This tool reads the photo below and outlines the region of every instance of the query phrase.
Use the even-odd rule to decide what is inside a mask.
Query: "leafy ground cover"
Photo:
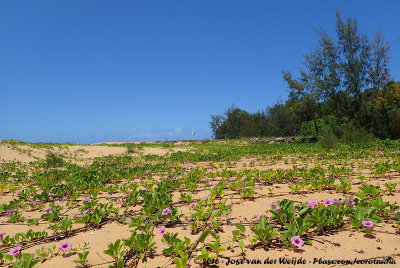
[[[251,267],[258,262],[285,265],[295,262],[326,266],[329,260],[359,260],[367,264],[378,265],[389,262],[400,262],[398,250],[400,243],[400,211],[398,203],[400,192],[400,141],[376,141],[361,145],[338,145],[330,149],[324,149],[321,144],[249,144],[242,140],[179,144],[105,144],[93,146],[21,143],[14,141],[4,141],[0,146],[0,186],[1,194],[0,265],[18,267],[186,267],[215,266],[222,267],[239,264]],[[10,161],[6,152],[16,152],[16,161]],[[92,152],[101,152],[99,158]]]

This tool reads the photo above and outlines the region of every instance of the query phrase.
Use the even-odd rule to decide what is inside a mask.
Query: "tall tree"
[[[344,22],[341,17],[339,11],[335,14],[337,19],[336,24],[336,30],[338,38],[338,44],[341,55],[340,62],[340,66],[343,77],[343,85],[345,90],[347,103],[342,107],[346,113],[346,115],[349,119],[353,119],[361,105],[361,93],[368,87],[369,83],[368,71],[370,70],[370,45],[367,36],[359,33],[358,30],[358,22],[349,18]]]
[[[384,42],[384,37],[380,29],[378,29],[373,38],[371,42],[371,63],[369,73],[370,80],[372,87],[376,90],[383,89],[386,84],[390,81],[390,71],[388,66],[390,62],[391,55],[390,54],[390,48],[388,44]]]

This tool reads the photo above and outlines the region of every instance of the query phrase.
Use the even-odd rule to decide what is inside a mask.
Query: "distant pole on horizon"
[[[194,129],[193,129],[192,133],[193,139],[194,141],[196,133]]]

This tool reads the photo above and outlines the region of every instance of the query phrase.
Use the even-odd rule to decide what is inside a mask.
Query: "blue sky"
[[[211,138],[210,115],[222,113],[233,104],[252,113],[287,98],[287,88],[281,77],[281,70],[289,70],[297,75],[305,54],[317,45],[318,36],[313,29],[322,28],[335,37],[335,10],[339,11],[343,18],[357,18],[360,32],[371,36],[380,27],[392,50],[391,74],[398,80],[400,76],[400,36],[399,1],[324,1],[318,0],[296,1],[239,1],[229,0],[209,1],[205,0],[181,1],[109,1],[95,0],[65,1],[59,0],[25,1],[3,0],[0,4],[0,139],[15,139],[34,142],[63,142],[84,143],[111,141],[173,140],[192,138],[192,130],[196,129],[196,138]]]

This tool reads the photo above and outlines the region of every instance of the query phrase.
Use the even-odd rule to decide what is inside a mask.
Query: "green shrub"
[[[137,152],[136,148],[130,146],[130,147],[127,148],[127,152],[128,154],[132,154],[137,153]]]
[[[46,165],[47,168],[62,167],[64,164],[63,156],[59,154],[57,154],[53,152],[48,152],[46,155],[45,161]]]
[[[325,134],[324,134],[323,138],[322,136],[321,145],[326,149],[330,149],[336,147],[339,141],[338,137],[333,132],[329,132]]]
[[[327,134],[333,133],[336,137],[341,135],[340,130],[341,129],[339,120],[335,117],[331,115],[328,115],[321,118],[317,119],[317,124],[319,131],[320,136],[324,136]],[[301,136],[316,136],[314,121],[308,121],[301,124],[301,128],[299,134]]]
[[[350,123],[344,128],[343,135],[341,139],[342,142],[347,144],[358,143],[366,143],[372,141],[374,138],[374,136],[366,131],[365,129],[361,127],[357,127]]]

